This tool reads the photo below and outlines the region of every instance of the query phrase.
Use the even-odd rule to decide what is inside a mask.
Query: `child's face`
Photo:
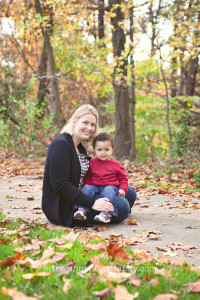
[[[110,159],[113,152],[113,147],[112,149],[111,141],[97,141],[95,147],[94,152],[95,150],[95,156],[99,159],[103,161],[106,161]]]

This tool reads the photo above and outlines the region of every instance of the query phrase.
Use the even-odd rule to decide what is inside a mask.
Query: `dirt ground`
[[[191,204],[184,207],[180,204],[184,201],[184,197],[176,197],[172,199],[165,195],[155,195],[146,198],[138,193],[138,199],[132,210],[127,220],[122,223],[115,225],[106,225],[107,230],[99,233],[106,237],[113,233],[121,234],[127,238],[136,238],[140,243],[130,247],[148,249],[152,254],[161,253],[171,258],[177,259],[182,256],[188,264],[193,264],[200,268],[200,209],[194,209]],[[34,175],[36,176],[20,175],[7,177],[6,175],[1,177],[0,186],[0,210],[7,216],[35,220],[40,223],[48,223],[44,215],[41,210],[42,175]],[[193,202],[200,203],[200,200],[193,198]],[[127,222],[136,221],[131,225]]]

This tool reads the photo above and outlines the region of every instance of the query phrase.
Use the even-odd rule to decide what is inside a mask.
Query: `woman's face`
[[[90,138],[93,134],[95,130],[96,126],[96,118],[93,114],[87,113],[89,114],[86,114],[81,117],[74,123],[73,136],[74,137],[80,142],[89,140]]]

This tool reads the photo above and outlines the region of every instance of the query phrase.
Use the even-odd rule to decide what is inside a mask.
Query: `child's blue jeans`
[[[86,185],[82,191],[82,192],[87,195],[94,198],[94,199],[101,198],[108,198],[112,204],[114,208],[114,211],[109,211],[108,213],[113,216],[116,217],[118,216],[118,212],[117,201],[116,197],[119,191],[117,186],[107,185],[109,186],[104,186],[88,185],[87,187]],[[76,203],[75,208],[79,208],[81,207],[86,209],[87,210],[89,209],[81,206],[77,204]]]

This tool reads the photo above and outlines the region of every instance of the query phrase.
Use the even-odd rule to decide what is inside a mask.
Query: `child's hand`
[[[121,189],[119,189],[118,195],[125,197],[125,191]]]

